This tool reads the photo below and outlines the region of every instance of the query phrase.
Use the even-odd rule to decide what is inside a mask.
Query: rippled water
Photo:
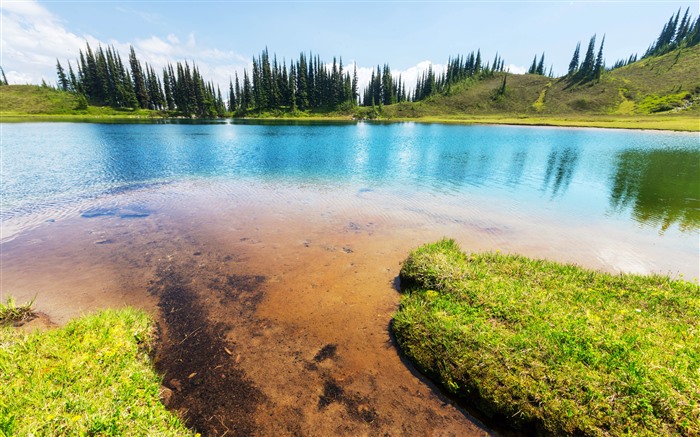
[[[700,145],[696,134],[609,130],[491,126],[462,126],[408,123],[376,124],[363,122],[338,124],[228,123],[205,124],[179,123],[161,124],[100,124],[34,123],[2,124],[2,214],[4,240],[47,220],[81,214],[85,217],[116,214],[128,218],[142,217],[158,210],[158,204],[128,204],[121,210],[105,208],[98,201],[135,192],[159,190],[174,184],[195,183],[215,192],[238,188],[238,195],[247,192],[239,187],[264,187],[268,193],[284,190],[312,190],[371,197],[389,207],[394,203],[403,210],[426,214],[436,220],[447,215],[458,222],[461,215],[487,205],[518,221],[543,218],[585,228],[628,227],[643,235],[653,234],[660,239],[674,238],[696,257],[700,221]],[[179,189],[169,189],[161,202],[173,201]]]

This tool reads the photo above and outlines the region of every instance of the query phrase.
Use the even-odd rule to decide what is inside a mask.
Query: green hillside
[[[657,121],[676,121],[687,126],[686,130],[700,130],[700,45],[687,49],[679,49],[658,57],[648,58],[605,73],[600,80],[583,84],[572,83],[566,78],[549,78],[541,75],[496,73],[492,78],[480,81],[468,81],[453,87],[447,94],[433,96],[421,102],[408,102],[382,107],[379,115],[386,118],[437,119],[451,120],[468,119],[487,121],[493,117],[519,119],[547,124],[547,120],[566,118],[571,122],[588,120],[633,121],[653,123]],[[498,91],[506,74],[506,93],[499,96]]]
[[[57,90],[51,87],[34,85],[5,85],[0,87],[0,120],[9,121],[46,118],[51,119],[80,119],[84,118],[89,119],[106,117],[110,118],[163,117],[163,112],[126,108],[119,108],[88,106],[85,99],[78,94]]]
[[[374,107],[357,107],[338,112],[308,111],[261,113],[257,117],[292,117],[382,119],[475,123],[493,123],[657,129],[700,131],[700,44],[690,48],[678,49],[661,56],[647,58],[620,68],[604,73],[600,80],[581,84],[572,83],[566,78],[549,78],[543,75],[496,73],[491,77],[483,80],[470,79],[452,86],[447,93],[434,95],[422,101]],[[14,119],[131,118],[166,117],[172,113],[139,109],[86,106],[84,99],[75,94],[43,86],[25,85],[0,86],[0,115],[6,122]],[[505,77],[506,93],[498,93]]]

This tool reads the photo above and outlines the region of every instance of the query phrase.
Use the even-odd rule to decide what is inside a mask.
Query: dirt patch
[[[226,340],[227,325],[211,321],[206,307],[189,280],[172,265],[159,270],[149,290],[159,297],[159,304],[164,324],[161,341],[156,358],[156,366],[164,376],[165,384],[172,392],[168,400],[168,407],[178,411],[188,426],[205,435],[251,435],[255,432],[254,414],[264,396],[247,377],[239,365],[240,359],[233,344]],[[244,283],[243,288],[251,294],[250,283]],[[227,293],[234,295],[236,289],[232,288]]]

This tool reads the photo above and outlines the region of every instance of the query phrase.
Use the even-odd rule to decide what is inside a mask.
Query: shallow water
[[[265,434],[411,434],[476,435],[484,432],[469,414],[451,404],[401,361],[387,329],[400,297],[395,290],[400,263],[412,247],[446,236],[456,238],[465,250],[498,250],[563,261],[612,272],[655,272],[698,277],[699,172],[700,152],[697,135],[604,130],[403,124],[278,125],[220,124],[113,125],[53,124],[3,124],[2,129],[2,291],[24,300],[37,296],[37,307],[57,322],[104,306],[136,305],[166,316],[177,309],[177,299],[193,303],[210,328],[200,331],[216,339],[217,361],[209,372],[221,372],[228,356],[231,374],[255,394],[242,408],[246,419],[219,417],[196,425],[218,435],[235,426]],[[164,364],[165,381],[182,396],[208,396],[196,377],[189,381]],[[186,344],[188,333],[160,318],[170,345]],[[198,369],[180,369],[186,376],[196,371],[206,382],[223,376]]]
[[[158,211],[187,197],[190,186],[194,196],[211,195],[213,205],[250,197],[252,187],[274,200],[282,200],[282,190],[307,199],[330,197],[331,207],[343,208],[345,203],[363,211],[385,210],[420,225],[439,227],[448,223],[480,226],[501,234],[511,231],[502,248],[517,250],[535,245],[541,248],[540,255],[614,271],[678,273],[697,278],[698,232],[700,225],[700,145],[696,134],[604,130],[491,126],[456,126],[408,123],[382,124],[359,123],[291,125],[287,124],[116,124],[27,123],[2,125],[2,241],[7,241],[26,229],[77,215],[118,214],[110,209],[113,202],[124,202],[120,215],[131,219]],[[147,205],[128,201],[131,194],[151,191],[160,194]],[[461,229],[449,235],[460,239]]]

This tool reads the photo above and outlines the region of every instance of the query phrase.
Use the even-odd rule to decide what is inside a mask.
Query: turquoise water
[[[2,124],[2,197],[0,241],[8,242],[24,234],[30,242],[32,229],[53,229],[60,236],[67,225],[99,233],[100,218],[122,220],[133,232],[155,220],[164,228],[186,236],[191,229],[172,229],[176,224],[162,220],[186,213],[188,223],[215,223],[219,218],[247,214],[262,218],[301,213],[303,222],[292,222],[288,225],[325,229],[331,216],[351,224],[361,220],[378,224],[396,244],[407,238],[420,242],[447,236],[454,237],[469,250],[502,250],[616,271],[643,273],[657,272],[700,278],[700,147],[697,134],[611,130],[497,126],[462,126],[411,123],[263,124],[212,123],[110,124],[46,123]],[[272,228],[265,228],[279,244],[290,244]]]
[[[109,124],[25,123],[2,125],[2,219],[16,219],[54,208],[66,208],[78,201],[97,198],[163,183],[192,179],[243,180],[254,183],[392,191],[408,197],[412,192],[431,193],[453,201],[474,197],[516,202],[516,208],[592,220],[620,220],[664,232],[673,229],[697,235],[700,219],[700,147],[697,134],[667,133],[590,129],[541,128],[500,126],[461,126],[407,123],[385,124],[356,123],[315,125],[255,124]]]

